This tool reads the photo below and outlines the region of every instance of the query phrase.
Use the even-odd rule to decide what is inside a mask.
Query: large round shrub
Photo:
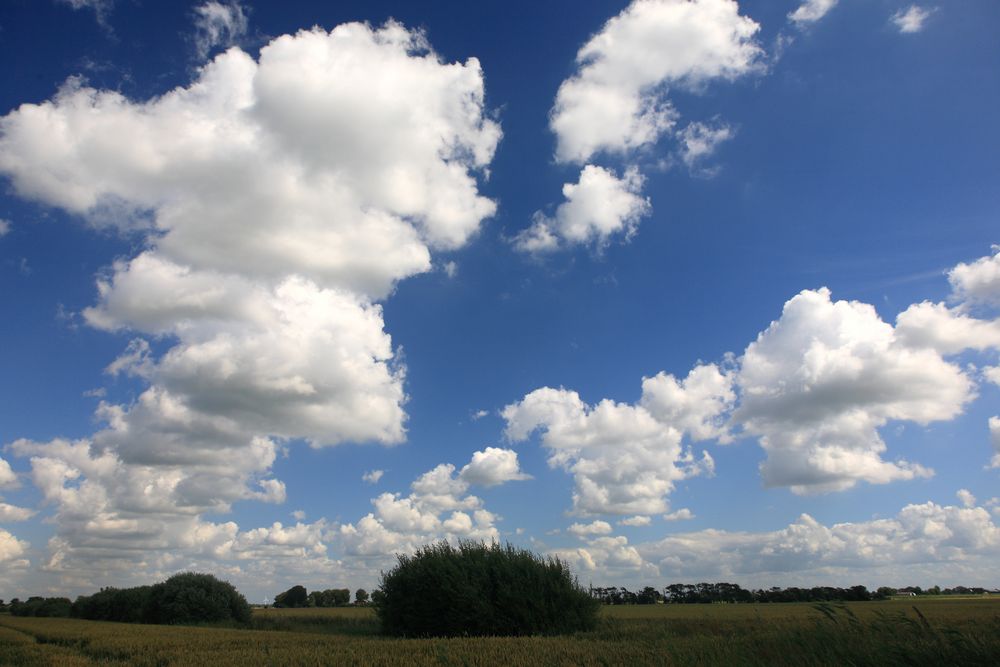
[[[166,580],[151,587],[143,609],[143,621],[147,623],[172,624],[184,624],[229,621],[249,623],[251,611],[246,599],[230,584],[211,575],[188,572],[175,575]]]
[[[600,603],[580,588],[567,566],[559,559],[545,558],[509,545],[463,542],[457,547],[443,542],[424,547],[411,556],[401,555],[395,568],[382,576],[379,589],[371,597],[384,633],[400,636],[501,636],[569,633],[594,628]]]

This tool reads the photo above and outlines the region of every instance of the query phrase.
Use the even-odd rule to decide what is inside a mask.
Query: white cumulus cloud
[[[816,22],[821,19],[831,10],[837,5],[839,0],[804,0],[801,5],[788,15],[788,19],[798,27],[802,27]]]
[[[682,382],[664,374],[643,382],[643,399],[634,406],[605,399],[593,406],[585,404],[575,391],[545,387],[531,392],[520,401],[504,408],[502,415],[506,422],[506,436],[513,442],[525,440],[535,431],[541,431],[541,444],[549,451],[549,466],[563,468],[574,476],[573,509],[578,514],[648,515],[668,512],[667,497],[677,481],[696,475],[713,473],[714,463],[706,451],[699,457],[681,444],[685,434],[694,439],[716,432],[713,425],[721,412],[727,409],[731,390],[717,367],[697,367]],[[716,383],[716,374],[724,379]]]
[[[785,528],[770,532],[736,532],[713,530],[674,534],[658,541],[635,545],[643,559],[657,567],[660,576],[680,579],[735,579],[754,585],[820,578],[843,585],[856,583],[859,578],[896,586],[903,585],[918,573],[925,572],[955,584],[960,580],[985,582],[997,577],[997,558],[1000,554],[1000,530],[985,508],[944,506],[930,503],[906,505],[895,517],[856,523],[843,523],[826,526],[805,513]]]
[[[979,350],[1000,349],[1000,319],[984,320],[973,318],[961,312],[962,308],[952,309],[941,303],[925,302],[911,306],[897,316],[896,336],[903,344],[913,347],[929,347],[943,354],[955,354],[967,349]]]
[[[0,489],[9,488],[15,488],[18,484],[18,480],[16,475],[8,462],[0,456]]]
[[[514,450],[492,447],[488,447],[481,451],[474,452],[470,463],[463,467],[459,476],[468,483],[486,486],[495,486],[506,482],[530,479],[530,475],[521,472],[517,454]]]
[[[596,520],[588,524],[574,523],[566,531],[580,538],[585,538],[590,536],[607,535],[612,532],[612,526],[607,522],[600,520]]]
[[[881,320],[872,306],[858,302],[832,301],[828,289],[803,291],[785,304],[781,317],[748,346],[741,360],[738,380],[743,399],[733,418],[750,434],[758,436],[768,458],[760,467],[766,485],[787,486],[800,493],[846,489],[861,481],[880,483],[931,475],[933,471],[902,460],[886,461],[881,457],[886,447],[877,430],[891,420],[906,420],[922,424],[954,418],[974,396],[974,383],[955,365],[944,360],[934,349],[908,347],[896,340],[892,326]]]
[[[259,60],[233,47],[203,66],[192,83],[145,101],[69,79],[51,100],[21,106],[0,119],[0,171],[19,195],[78,215],[92,224],[143,236],[140,254],[117,262],[98,278],[96,302],[83,317],[94,328],[133,335],[133,342],[108,370],[131,375],[148,384],[131,404],[100,403],[98,433],[78,441],[15,442],[12,452],[31,459],[32,479],[55,510],[55,529],[46,566],[68,578],[72,572],[157,572],[173,563],[242,558],[264,544],[291,540],[284,525],[242,533],[236,524],[204,521],[202,513],[227,511],[236,500],[283,503],[287,490],[270,472],[279,447],[296,438],[320,447],[347,441],[395,444],[405,439],[405,370],[395,354],[379,305],[401,279],[432,269],[431,252],[462,247],[497,206],[479,193],[478,178],[492,159],[501,132],[484,109],[483,75],[478,62],[444,63],[421,34],[392,21],[378,28],[356,23],[280,36],[261,49]],[[209,42],[234,40],[242,29],[235,3],[200,4]],[[321,572],[336,567],[317,549],[318,521],[296,548]],[[480,514],[468,534],[489,522]],[[154,355],[145,338],[162,341]],[[264,559],[257,572],[278,561]]]
[[[514,241],[516,248],[522,252],[533,253],[549,252],[567,245],[591,244],[599,249],[606,245],[615,235],[629,239],[635,231],[641,218],[647,216],[651,210],[649,200],[641,195],[644,179],[635,168],[628,168],[620,179],[612,170],[587,164],[581,172],[578,183],[566,183],[563,187],[564,202],[559,205],[553,218],[536,211],[532,225],[518,234]]]
[[[665,95],[672,86],[695,91],[713,79],[731,80],[760,69],[761,49],[753,39],[760,27],[754,21],[739,14],[739,5],[733,0],[636,0],[617,16],[611,19],[577,52],[577,72],[561,84],[550,117],[550,125],[557,138],[556,159],[562,162],[585,162],[598,152],[619,153],[655,143],[660,136],[674,127],[678,115]]]
[[[618,525],[634,527],[646,526],[650,525],[652,521],[651,517],[642,515],[638,515],[626,518],[618,521]]]
[[[0,563],[2,563],[7,567],[17,564],[25,564],[21,558],[26,552],[29,546],[27,542],[20,540],[6,530],[0,529]]]
[[[454,464],[441,464],[417,478],[411,485],[411,492],[407,495],[386,492],[371,500],[375,510],[354,522],[340,525],[333,537],[334,541],[347,555],[369,564],[370,571],[387,566],[395,553],[411,553],[421,546],[442,539],[454,542],[461,539],[499,540],[499,532],[494,525],[499,517],[484,508],[481,499],[468,493],[470,481],[464,479],[464,474],[457,474]]]
[[[960,263],[948,272],[948,278],[953,290],[953,299],[973,305],[1000,306],[1000,246],[993,246],[993,251],[991,255],[980,258],[971,263]]]

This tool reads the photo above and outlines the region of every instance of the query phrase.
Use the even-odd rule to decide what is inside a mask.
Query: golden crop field
[[[860,665],[925,664],[1000,665],[1000,599],[923,599],[834,605],[789,604],[606,606],[598,630],[564,637],[420,639],[392,639],[378,636],[376,622],[370,609],[255,609],[252,629],[137,625],[67,619],[0,617],[0,665],[334,665],[644,665]]]

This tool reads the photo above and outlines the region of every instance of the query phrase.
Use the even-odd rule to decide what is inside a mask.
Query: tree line
[[[289,589],[276,595],[272,606],[278,608],[331,607],[349,606],[351,594],[349,589],[331,589],[308,592],[303,585],[295,585]],[[368,605],[369,595],[365,589],[360,588],[355,591],[355,605],[360,606]]]
[[[736,584],[722,582],[704,583],[694,584],[674,583],[660,590],[649,585],[635,592],[623,587],[590,587],[589,594],[607,605],[639,604],[748,603],[858,601],[884,600],[900,594],[929,595],[966,595],[996,593],[985,589],[960,586],[942,589],[937,586],[924,590],[919,587],[896,588],[882,587],[870,592],[865,586],[858,585],[846,588],[824,586],[808,588],[791,587],[748,590]]]
[[[230,584],[211,575],[187,572],[175,575],[164,581],[153,585],[119,589],[111,587],[102,589],[91,595],[82,595],[72,602],[66,597],[45,598],[34,596],[23,602],[16,598],[4,607],[14,616],[65,617],[135,623],[168,624],[191,624],[226,621],[245,624],[250,621],[251,610],[245,598]]]

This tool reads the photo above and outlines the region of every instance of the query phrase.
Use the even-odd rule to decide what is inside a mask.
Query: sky
[[[728,581],[748,587],[835,585],[1000,586],[1000,139],[994,111],[1000,106],[1000,5],[994,2],[648,0],[595,2],[157,2],[153,0],[5,0],[0,7],[0,182],[0,597],[74,594],[157,581],[185,569],[215,573],[258,602],[288,588],[372,588],[400,554],[437,540],[498,540],[564,559],[585,585],[664,586],[673,582]]]

